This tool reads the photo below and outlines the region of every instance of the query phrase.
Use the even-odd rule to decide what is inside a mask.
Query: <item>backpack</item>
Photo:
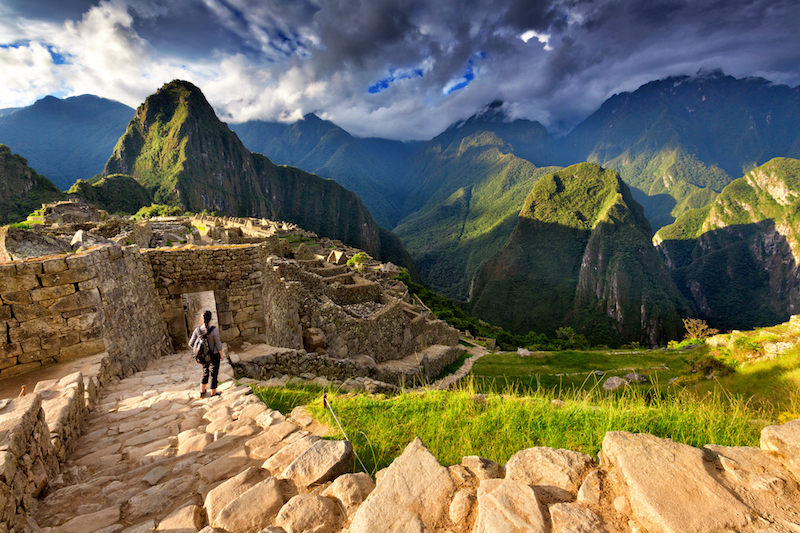
[[[199,335],[193,347],[193,354],[196,361],[201,364],[207,364],[211,362],[212,352],[208,340],[208,336],[213,330],[215,326],[211,326],[206,333]]]

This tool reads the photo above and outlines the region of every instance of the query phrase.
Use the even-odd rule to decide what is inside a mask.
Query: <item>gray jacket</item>
[[[215,326],[212,326],[213,328],[208,336],[209,345],[212,351],[212,352],[222,354],[222,349],[223,349],[219,333],[219,328]],[[201,335],[205,335],[207,331],[204,324],[195,328],[190,340],[189,341],[189,346],[193,348],[196,342],[198,342]]]

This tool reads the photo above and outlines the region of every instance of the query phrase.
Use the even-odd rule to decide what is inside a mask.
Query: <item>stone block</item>
[[[41,367],[41,362],[32,362],[25,364],[20,364],[1,370],[0,371],[0,378],[13,377],[33,370]]]
[[[101,300],[99,290],[95,288],[88,291],[82,291],[71,294],[59,300],[49,307],[49,311],[53,314],[65,312],[97,306],[101,305]]]
[[[81,341],[81,334],[77,331],[73,331],[65,334],[48,336],[41,339],[41,347],[43,350],[56,349],[76,344]]]
[[[42,268],[42,264],[38,262],[26,262],[22,263],[16,263],[16,271],[17,275],[34,275],[41,274],[43,270]]]
[[[94,266],[94,261],[93,254],[77,254],[66,257],[66,261],[69,269],[76,269],[90,267]]]
[[[0,358],[4,359],[16,357],[22,353],[22,349],[19,342],[13,342],[9,343],[0,344]]]
[[[16,276],[16,266],[12,262],[8,264],[0,264],[0,277],[11,277]]]
[[[12,319],[12,313],[11,306],[7,305],[0,305],[0,320],[8,320]]]
[[[94,341],[103,337],[103,333],[102,328],[98,325],[80,332],[80,341],[85,342]]]
[[[39,287],[39,280],[37,276],[33,274],[18,276],[10,277],[0,277],[0,294],[13,293],[23,291],[28,291]]]
[[[45,260],[42,264],[43,266],[43,271],[45,274],[49,274],[61,272],[67,270],[68,266],[65,258],[56,258],[54,259]]]
[[[451,494],[455,491],[455,486],[448,472],[424,446],[419,438],[415,438],[406,448],[401,456],[394,460],[390,466],[384,470],[375,488],[359,508],[354,517],[350,529],[351,533],[365,533],[373,531],[385,531],[400,530],[401,524],[414,523],[421,532],[423,528],[432,530],[447,510]]]
[[[41,350],[41,337],[30,337],[32,338],[25,339],[19,342],[22,351],[26,353]]]
[[[231,326],[230,328],[224,329],[220,329],[220,338],[222,342],[229,342],[234,339],[240,336],[240,332],[239,328],[235,326]]]
[[[220,325],[228,325],[233,323],[233,316],[231,312],[225,311],[227,312],[219,312],[218,317],[218,321]]]
[[[520,533],[545,533],[548,529],[537,498],[532,488],[520,482],[509,479],[489,479],[481,482],[477,493],[478,511],[474,529],[474,533],[489,533],[499,531],[512,531]]]
[[[18,292],[3,294],[2,297],[3,303],[7,305],[18,304],[29,304],[33,303],[30,291],[22,291]]]
[[[61,298],[76,292],[74,285],[70,284],[71,285],[61,285],[36,289],[32,291],[31,295],[33,302],[39,302],[45,300],[51,300]]]
[[[48,316],[32,320],[22,323],[17,328],[9,329],[9,336],[12,342],[19,341],[32,337],[40,337],[62,329],[65,324],[65,320],[59,316]]]
[[[97,274],[95,266],[90,267],[71,269],[61,272],[41,275],[41,285],[44,287],[48,287],[58,285],[77,283],[94,278]]]
[[[36,363],[41,365],[41,361],[44,361],[48,359],[51,359],[57,355],[58,355],[58,348],[48,350],[41,350],[34,352],[30,352],[21,354],[17,359],[21,364],[32,363]]]
[[[78,289],[82,291],[97,288],[101,288],[101,284],[99,278],[93,278],[88,280],[84,281],[78,283]],[[109,292],[104,286],[102,289],[102,293]],[[117,285],[113,282],[108,285]]]
[[[101,325],[100,316],[98,312],[90,312],[71,317],[67,321],[67,327],[77,331],[84,331]]]
[[[74,345],[61,348],[60,353],[55,357],[58,362],[84,356],[97,354],[105,351],[105,343],[103,339],[91,340],[93,341],[82,342]]]
[[[300,532],[333,533],[340,530],[339,525],[342,519],[341,512],[338,506],[331,500],[321,496],[310,494],[296,495],[282,507],[275,520],[275,524],[289,532]]]
[[[29,305],[21,304],[16,304],[12,306],[14,317],[21,322],[25,322],[46,316],[48,313],[47,309],[38,303],[28,304]]]

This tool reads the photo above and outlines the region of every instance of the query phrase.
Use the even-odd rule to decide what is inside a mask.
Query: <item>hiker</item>
[[[207,310],[203,313],[203,320],[204,324],[199,326],[195,329],[189,342],[189,347],[194,347],[196,342],[201,342],[201,337],[207,335],[208,343],[212,353],[210,362],[202,364],[203,370],[201,385],[201,392],[200,397],[205,397],[210,373],[210,396],[216,396],[220,395],[216,391],[218,380],[218,375],[221,359],[222,344],[220,338],[219,331],[217,327],[209,325],[212,317],[211,311]]]

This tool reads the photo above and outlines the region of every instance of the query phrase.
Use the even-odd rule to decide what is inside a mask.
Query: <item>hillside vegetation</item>
[[[654,240],[670,268],[676,284],[686,297],[694,301],[700,316],[719,329],[747,329],[786,321],[800,303],[800,234],[798,228],[800,205],[800,160],[785,158],[775,158],[726,186],[714,202],[702,208],[688,211],[672,224],[658,231]]]
[[[0,224],[6,224],[24,221],[29,213],[41,207],[41,204],[63,199],[64,195],[52,182],[29,167],[26,159],[19,155],[12,153],[9,147],[0,144]]]
[[[143,206],[150,205],[153,200],[148,191],[131,176],[120,174],[113,174],[108,176],[99,175],[89,181],[79,180],[67,191],[68,194],[82,197],[87,201],[110,213],[128,215],[136,213]]]
[[[630,93],[622,93],[609,98],[600,109],[573,130],[560,146],[565,162],[591,161],[617,170],[626,182],[641,192],[637,199],[642,203],[654,229],[669,223],[688,209],[705,206],[729,183],[744,173],[776,156],[800,157],[800,135],[795,127],[800,117],[800,89],[774,84],[762,78],[749,78],[738,80],[719,71],[702,71],[694,76],[679,76],[651,82]]]
[[[632,342],[656,345],[677,337],[682,328],[681,317],[692,315],[692,309],[676,289],[660,257],[650,242],[650,228],[640,206],[633,200],[629,189],[613,170],[606,170],[594,164],[584,163],[549,174],[538,181],[525,201],[512,234],[506,246],[483,266],[477,278],[471,304],[475,313],[486,321],[500,325],[516,333],[532,330],[551,335],[560,327],[571,326],[593,344],[619,345]]]

